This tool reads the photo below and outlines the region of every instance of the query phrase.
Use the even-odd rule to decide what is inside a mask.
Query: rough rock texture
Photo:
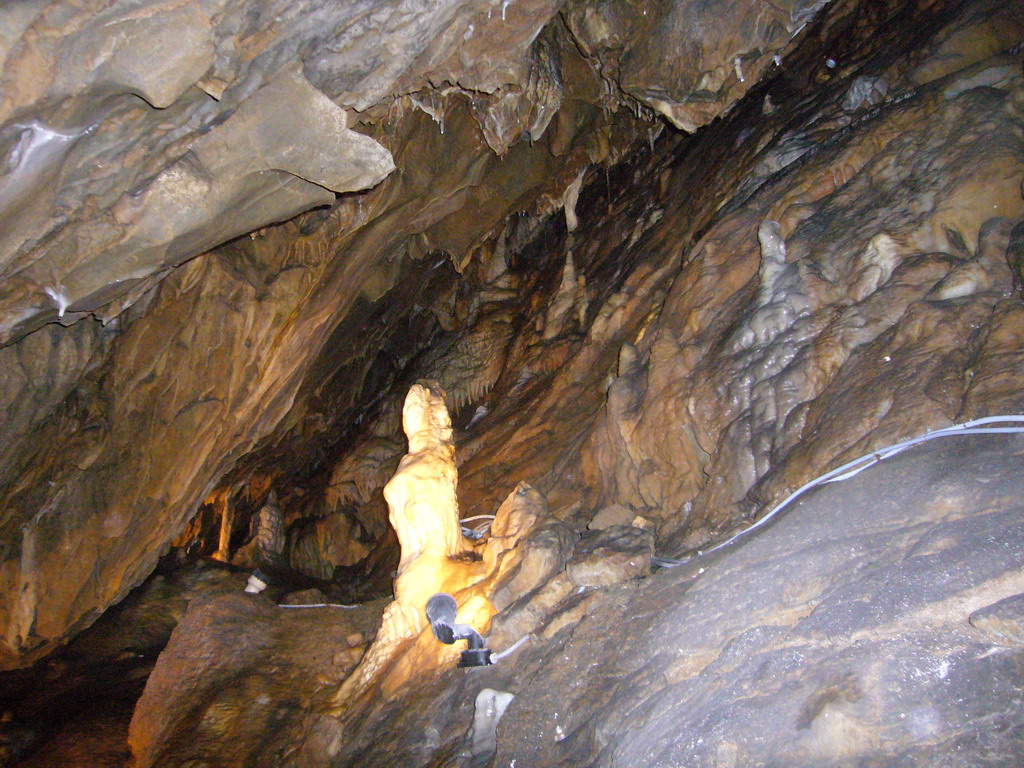
[[[520,547],[515,564],[504,568],[501,578],[496,582],[491,599],[492,604],[499,610],[503,610],[522,596],[531,594],[564,569],[566,563],[572,552],[577,536],[569,526],[554,518],[538,522],[539,514],[544,508],[545,501],[534,489],[521,485],[505,502],[534,508],[535,512]],[[491,526],[491,537],[506,537],[504,521],[512,516],[499,515],[496,520],[498,527]]]
[[[397,562],[396,600],[366,658],[384,602],[364,607],[360,626],[238,594],[194,601],[137,707],[131,742],[141,764],[426,765],[516,765],[840,764],[1006,763],[1020,747],[1020,570],[1013,440],[910,453],[820,494],[758,534],[671,573],[649,573],[664,557],[700,549],[761,514],[800,483],[852,457],[954,420],[1021,409],[1024,132],[1023,15],[1019,3],[840,1],[810,5],[592,2],[286,3],[269,0],[86,4],[58,1],[6,4],[0,12],[0,369],[0,594],[0,665],[27,665],[86,627],[176,548],[166,567],[203,554],[240,566],[274,565],[299,603],[386,594]],[[460,648],[439,645],[425,624],[422,603],[438,588],[455,592],[461,612],[504,657],[494,669],[454,670]],[[70,719],[36,758],[78,760],[66,741],[123,729],[123,696],[109,718]],[[23,714],[0,720],[7,745],[24,746]],[[87,674],[73,696],[106,695],[109,681]],[[460,535],[458,516],[495,515],[469,538]],[[164,635],[182,609],[141,618]],[[402,440],[403,402],[424,421]],[[148,672],[133,660],[109,665],[114,677]],[[424,376],[440,380],[448,398],[414,386]]]
[[[227,766],[281,765],[309,726],[304,720],[319,694],[320,700],[357,665],[379,621],[381,605],[368,604],[351,610],[333,607],[288,609],[277,607],[262,597],[240,593],[194,600],[160,657],[134,713],[128,737],[136,766],[181,765],[191,760]]]
[[[33,236],[9,244],[7,276],[17,275],[17,290],[5,297],[0,328],[0,343],[8,343],[54,319],[71,324],[92,314],[106,324],[145,294],[166,271],[228,239],[334,200],[334,193],[372,188],[395,168],[390,153],[373,140],[348,129],[345,112],[307,81],[300,69],[291,65],[252,94],[225,120],[192,141],[186,152],[145,184],[144,188],[124,192],[97,218],[68,227],[39,244],[37,231],[48,229],[43,222],[31,220]],[[14,231],[31,228],[17,218],[27,208],[34,219],[36,187],[44,181],[32,178],[55,164],[59,167],[78,139],[95,131],[100,122],[67,134],[35,121],[13,124],[8,172],[17,187],[8,201]],[[158,24],[175,22],[152,13],[147,32],[154,34]],[[65,54],[74,61],[90,55],[82,50]],[[123,23],[114,17],[106,26]],[[288,123],[282,123],[280,115],[290,115]]]
[[[334,765],[468,765],[473,699],[483,687],[515,694],[498,726],[495,765],[537,766],[906,765],[1011,765],[1019,754],[1024,713],[1017,691],[1024,659],[1019,642],[977,627],[977,616],[1002,612],[1024,591],[1021,485],[1017,464],[1024,444],[1020,437],[953,438],[909,450],[845,481],[815,490],[769,527],[712,556],[597,595],[587,615],[490,669],[448,671],[442,680],[408,695],[434,705],[385,709],[381,722],[363,722]],[[433,746],[423,744],[423,734],[436,734]],[[384,721],[391,739],[378,738]]]
[[[184,3],[149,0],[103,7],[62,1],[6,4],[0,12],[0,147],[4,172],[0,201],[0,402],[7,404],[0,458],[0,586],[16,598],[0,606],[4,666],[27,663],[82,628],[144,578],[204,500],[257,474],[278,483],[290,522],[338,511],[308,489],[381,406],[383,393],[408,387],[410,368],[433,359],[456,404],[476,402],[500,383],[512,354],[523,393],[533,393],[570,359],[584,334],[600,348],[628,340],[649,312],[634,291],[660,290],[671,269],[648,281],[635,270],[636,252],[620,262],[610,246],[597,262],[591,246],[524,255],[523,246],[541,231],[562,238],[549,215],[565,206],[567,223],[585,221],[599,169],[653,140],[662,126],[637,121],[627,109],[654,120],[651,104],[679,125],[701,125],[726,111],[764,75],[784,71],[774,60],[802,40],[891,40],[885,22],[942,19],[945,4],[920,9],[882,3],[861,15],[858,2],[705,8],[700,3],[557,5],[547,0],[350,3],[196,0]],[[594,416],[594,386],[614,350],[593,348],[575,361],[581,403],[570,443]],[[645,206],[613,229],[612,240],[632,246],[665,212]],[[519,284],[491,283],[493,305],[516,299],[514,315],[467,294],[500,275],[499,261],[519,273]],[[377,495],[354,515],[371,536],[385,535]],[[470,503],[492,509],[522,474]],[[539,284],[559,289],[552,307],[532,305]],[[277,226],[267,226],[321,203],[330,207]],[[563,280],[547,285],[550,262],[564,268]],[[336,194],[372,184],[397,167],[367,194]],[[210,246],[244,232],[251,234],[208,253]],[[625,284],[617,310],[606,299]],[[651,51],[678,51],[668,64]],[[493,459],[492,442],[472,447]],[[548,327],[524,333],[541,316]]]
[[[1000,601],[974,612],[969,618],[971,625],[996,639],[1012,645],[1024,645],[1024,595],[1016,595]]]
[[[299,573],[318,579],[330,580],[336,568],[352,565],[361,561],[369,554],[369,549],[361,540],[359,528],[344,514],[334,514],[314,521],[309,525],[295,529],[295,536],[290,547],[290,566]]]
[[[1021,73],[998,55],[948,79],[923,88],[805,154],[792,174],[767,183],[741,207],[722,217],[698,242],[637,349],[620,354],[618,375],[609,387],[604,419],[591,440],[588,480],[605,488],[604,498],[663,519],[660,537],[678,550],[682,534],[692,530],[691,545],[707,539],[701,527],[715,527],[764,507],[831,466],[926,429],[985,414],[1019,411],[1021,400],[1013,387],[987,385],[992,370],[1021,354],[999,346],[1000,329],[1018,313],[1005,253],[1010,224],[1024,214]],[[972,87],[983,76],[1001,86]]]
[[[34,666],[0,677],[0,712],[5,713],[0,725],[0,765],[19,764],[10,760],[12,753],[32,754],[24,765],[122,766],[129,755],[127,734],[133,708],[159,655],[192,599],[201,596],[208,598],[242,591],[246,576],[216,565],[200,562],[187,567],[155,574],[114,608],[106,612],[86,633],[78,636],[66,646]]]
[[[667,3],[650,7],[609,0],[597,3],[570,2],[566,21],[584,51],[598,60],[604,74],[629,95],[670,120],[677,128],[692,132],[725,111],[770,68],[777,65],[788,43],[829,0],[740,4],[729,7],[730,23],[722,23],[723,7],[708,3]],[[650,38],[672,39],[674,43],[670,49],[636,44]]]
[[[554,510],[579,502],[595,510],[616,503],[659,524],[663,552],[693,548],[833,465],[870,449],[971,415],[1019,410],[1010,370],[1020,355],[1002,329],[1017,313],[1002,233],[1022,215],[1021,74],[1003,45],[1024,33],[1019,9],[981,3],[957,18],[938,40],[906,60],[880,62],[892,83],[887,102],[852,115],[841,106],[850,81],[836,80],[812,109],[798,103],[800,127],[779,108],[764,116],[762,103],[786,104],[785,80],[778,81],[720,134],[687,148],[671,167],[652,161],[625,165],[604,200],[599,180],[581,200],[573,259],[594,287],[583,330],[560,337],[568,358],[543,368],[530,356],[543,349],[529,324],[512,343],[499,388],[507,397],[491,397],[479,431],[469,430],[459,493],[468,514],[485,514],[500,500],[500,478],[523,478],[547,494]],[[646,183],[650,194],[640,199],[623,193],[630,184]],[[612,274],[617,281],[613,290],[597,279]],[[801,151],[787,149],[797,135]]]
[[[114,602],[151,570],[158,556],[228,471],[278,425],[278,447],[266,446],[272,456],[294,457],[314,448],[359,396],[375,362],[359,348],[344,347],[361,372],[333,391],[331,376],[347,372],[338,362],[336,347],[327,346],[320,361],[315,350],[332,342],[331,329],[351,310],[354,324],[403,277],[428,286],[435,273],[450,281],[452,272],[430,272],[439,261],[404,260],[407,239],[444,219],[479,192],[470,191],[484,180],[521,192],[538,185],[557,166],[582,162],[585,146],[559,160],[540,146],[518,145],[502,165],[490,154],[440,169],[411,169],[365,201],[347,200],[332,213],[339,231],[301,234],[314,220],[287,225],[256,239],[232,245],[217,257],[193,260],[170,275],[116,323],[80,322],[63,332],[49,326],[1,350],[0,387],[6,401],[18,403],[5,448],[11,457],[3,469],[4,549],[0,569],[5,591],[18,599],[0,606],[9,664],[21,653],[20,664],[90,622],[92,609]],[[467,112],[450,115],[445,135],[417,112],[396,120],[397,161],[422,154],[424,137],[440,155],[453,154],[475,129]],[[474,202],[475,231],[480,234],[506,213],[509,201],[489,196],[484,217]],[[308,416],[308,399],[320,396],[328,390],[327,417]],[[431,196],[439,186],[463,186],[455,202]],[[98,552],[99,556],[65,558],[64,546]],[[74,594],[58,586],[69,581],[85,586]],[[327,361],[334,361],[331,375],[320,372]],[[97,562],[103,576],[89,580]],[[432,236],[447,244],[444,230]]]

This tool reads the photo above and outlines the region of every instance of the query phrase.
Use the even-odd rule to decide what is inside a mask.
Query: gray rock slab
[[[909,450],[847,480],[815,490],[768,527],[722,553],[652,577],[636,592],[589,615],[572,633],[558,658],[517,694],[500,726],[496,766],[819,766],[1016,765],[1024,751],[1024,658],[1019,635],[992,627],[1019,626],[1020,595],[1024,588],[1024,507],[1021,503],[1023,439],[985,436],[948,438]]]

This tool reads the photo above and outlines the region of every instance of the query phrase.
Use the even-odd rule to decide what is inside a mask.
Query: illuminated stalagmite
[[[458,594],[467,587],[479,582],[485,574],[482,561],[469,552],[470,543],[461,535],[456,494],[457,474],[450,416],[444,402],[444,393],[437,384],[426,382],[411,386],[403,407],[403,427],[409,442],[409,451],[402,459],[395,475],[383,489],[390,512],[389,517],[400,541],[401,557],[394,585],[395,600],[387,607],[376,639],[360,666],[339,691],[336,701],[341,707],[384,671],[404,643],[420,634],[426,625],[424,610],[427,601],[434,593],[447,592],[460,597],[460,620],[484,631],[494,608],[481,594]],[[410,671],[406,662],[390,678],[398,685]],[[427,647],[437,651],[436,643]]]
[[[403,410],[403,427],[409,442],[409,451],[401,461],[397,472],[383,490],[390,512],[390,521],[396,532],[401,546],[401,558],[395,583],[395,605],[405,616],[407,629],[419,629],[423,626],[422,606],[430,596],[447,585],[451,561],[465,547],[459,525],[456,493],[457,475],[450,417],[441,393],[418,383],[409,390]]]
[[[376,684],[385,697],[393,697],[411,678],[444,664],[453,664],[463,645],[441,646],[427,627],[425,607],[429,598],[441,591],[453,595],[458,603],[458,620],[484,634],[495,612],[537,586],[539,572],[548,573],[552,567],[541,546],[520,546],[549,517],[543,495],[520,482],[497,511],[489,540],[482,546],[462,537],[456,493],[458,479],[450,418],[441,387],[432,381],[413,385],[405,400],[402,423],[409,442],[409,450],[383,491],[401,547],[401,557],[394,585],[394,599],[385,610],[378,635],[359,666],[334,696],[335,711],[342,711],[360,695]],[[504,645],[511,641],[502,634],[499,641]],[[566,553],[553,566],[560,567]]]

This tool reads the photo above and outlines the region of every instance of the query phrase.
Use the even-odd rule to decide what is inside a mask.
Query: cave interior
[[[1024,3],[991,0],[14,0],[0,12],[0,766],[183,768],[818,766],[1020,765],[1024,737],[1024,339]]]

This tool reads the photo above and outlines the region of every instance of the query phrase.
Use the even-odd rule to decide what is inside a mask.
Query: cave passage
[[[605,0],[331,4],[315,0],[84,5],[60,0],[0,8],[0,465],[0,766],[519,766],[1014,764],[1022,750],[1024,542],[1018,471],[1024,368],[1024,6],[992,0],[664,3]],[[462,638],[446,645],[424,610],[435,593],[452,595]],[[479,669],[456,666],[472,636]]]

